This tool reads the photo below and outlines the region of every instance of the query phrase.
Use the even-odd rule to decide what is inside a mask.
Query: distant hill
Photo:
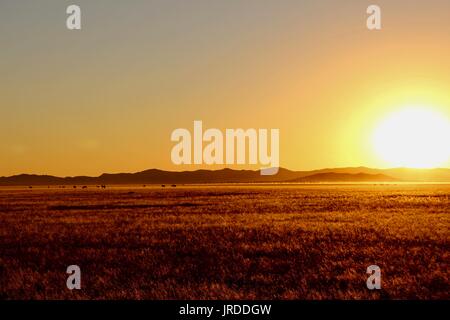
[[[370,182],[391,181],[418,182],[450,182],[450,169],[411,169],[405,168],[383,169],[377,169],[362,167],[351,167],[347,168],[331,168],[308,171],[296,171],[280,168],[276,175],[269,176],[261,175],[259,170],[235,170],[229,169],[184,171],[178,172],[153,169],[132,173],[103,174],[97,177],[82,176],[68,177],[58,177],[47,175],[23,174],[6,177],[0,177],[0,186],[39,185],[78,185],[123,184],[166,184],[173,183],[180,184],[203,183],[259,183],[282,182]]]
[[[327,172],[325,173],[319,173],[298,178],[290,181],[291,182],[387,182],[398,181],[398,179],[382,174],[352,173],[345,173]]]

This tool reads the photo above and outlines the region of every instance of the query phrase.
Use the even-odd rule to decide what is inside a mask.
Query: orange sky
[[[202,120],[205,128],[280,128],[280,165],[295,170],[345,166],[389,167],[374,152],[370,138],[379,123],[391,112],[408,105],[418,105],[440,113],[443,117],[450,118],[450,1],[375,1],[382,7],[382,31],[369,31],[366,27],[366,8],[372,1],[177,1],[76,1],[82,10],[82,31],[68,31],[65,27],[65,3],[58,1],[22,2],[7,0],[0,3],[0,103],[0,175],[31,173],[62,175],[97,175],[103,172],[133,172],[155,167],[172,170],[193,169],[200,167],[172,165],[170,158],[172,130],[183,127],[192,130],[193,120]],[[449,137],[440,137],[443,146],[448,145]],[[450,159],[441,166],[450,167]]]

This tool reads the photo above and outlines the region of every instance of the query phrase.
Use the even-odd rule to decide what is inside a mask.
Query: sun
[[[373,146],[376,153],[381,159],[391,166],[398,167],[423,168],[429,168],[438,167],[446,163],[450,158],[450,124],[446,117],[428,108],[422,107],[407,107],[399,110],[386,117],[378,126],[374,132],[373,137]]]

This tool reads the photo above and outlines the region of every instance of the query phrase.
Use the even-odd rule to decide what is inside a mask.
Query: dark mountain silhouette
[[[327,172],[325,173],[319,173],[298,178],[290,181],[291,182],[385,182],[398,181],[398,179],[382,174],[355,173],[345,173]]]
[[[348,168],[331,168],[309,171],[296,171],[280,168],[276,175],[268,176],[260,175],[259,170],[234,170],[230,169],[185,171],[178,172],[153,169],[132,173],[103,174],[97,177],[82,176],[68,177],[58,177],[47,175],[21,174],[8,177],[0,177],[0,186],[43,185],[96,185],[119,184],[174,184],[207,183],[260,183],[283,182],[374,182],[382,181],[426,182],[450,182],[450,169],[411,169],[407,168],[377,169],[362,167],[350,167]]]

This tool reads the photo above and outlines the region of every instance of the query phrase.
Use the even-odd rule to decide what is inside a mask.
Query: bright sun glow
[[[379,157],[392,166],[398,167],[427,168],[438,167],[446,163],[450,157],[450,122],[442,115],[425,108],[410,107],[396,112],[392,114],[379,124],[373,135],[373,142],[375,151]]]

